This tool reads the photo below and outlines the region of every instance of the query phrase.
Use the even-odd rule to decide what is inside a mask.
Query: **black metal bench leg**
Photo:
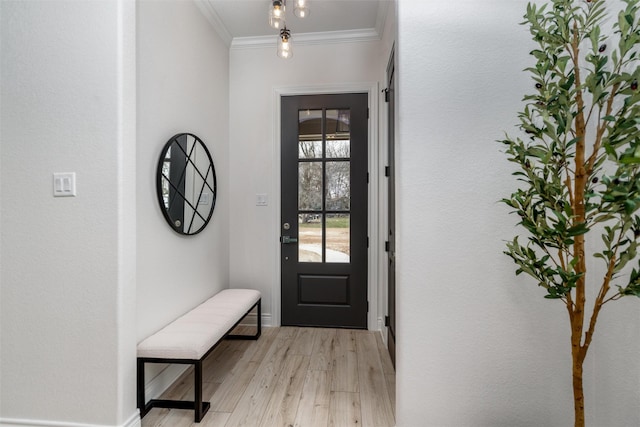
[[[137,406],[140,412],[141,418],[146,414],[145,407],[146,404],[145,399],[145,363],[141,360],[137,358]]]
[[[202,370],[203,358],[194,364],[194,380],[195,385],[194,390],[194,422],[199,423],[211,407],[209,402],[203,402],[203,393]]]
[[[255,339],[258,339],[260,337],[261,333],[261,298],[258,302],[257,311],[257,329],[255,337]]]
[[[195,379],[194,399],[195,407],[195,422],[200,422],[203,416],[202,411],[202,361],[195,362],[195,367],[194,371]]]
[[[257,340],[261,335],[261,298],[243,317],[236,325],[240,323],[240,321],[246,317],[254,308],[257,308],[257,312],[256,331],[255,335],[241,335],[229,334],[225,337],[228,339],[235,340]],[[234,326],[232,330],[236,327]]]

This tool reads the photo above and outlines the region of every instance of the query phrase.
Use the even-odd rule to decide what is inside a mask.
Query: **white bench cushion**
[[[137,357],[144,358],[179,359],[198,360],[232,328],[234,324],[240,320],[261,298],[260,291],[248,289],[227,289],[220,292],[138,344],[137,349]]]

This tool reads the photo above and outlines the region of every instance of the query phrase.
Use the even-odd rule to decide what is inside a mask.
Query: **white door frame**
[[[368,198],[368,234],[369,238],[368,259],[368,290],[369,312],[367,318],[367,329],[372,330],[380,330],[382,326],[381,318],[378,313],[379,262],[381,243],[379,229],[379,207],[378,184],[379,178],[378,115],[379,87],[378,82],[372,83],[362,83],[327,85],[299,86],[278,86],[273,89],[273,121],[272,150],[275,175],[272,188],[274,211],[274,222],[271,227],[271,237],[269,241],[273,242],[272,259],[275,274],[273,278],[271,323],[275,326],[280,326],[281,312],[281,277],[280,250],[281,192],[281,96],[351,93],[368,93],[369,120],[368,137],[368,169],[369,175]]]

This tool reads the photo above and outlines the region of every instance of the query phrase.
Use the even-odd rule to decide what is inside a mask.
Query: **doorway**
[[[368,308],[367,296],[368,274],[368,187],[368,93],[346,94],[284,96],[281,100],[281,216],[280,227],[281,255],[281,325],[366,328]]]
[[[396,273],[395,250],[396,246],[395,235],[395,141],[395,59],[394,50],[392,50],[387,69],[387,81],[388,85],[385,97],[388,104],[388,165],[386,169],[386,173],[388,180],[388,230],[386,247],[388,262],[388,294],[387,339],[388,349],[392,362],[395,368],[396,338]]]

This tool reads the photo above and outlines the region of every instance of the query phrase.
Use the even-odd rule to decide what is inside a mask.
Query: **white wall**
[[[135,387],[135,332],[123,326],[135,323],[135,228],[134,177],[135,139],[135,9],[132,1],[0,1],[1,29],[1,107],[2,141],[1,174],[2,216],[0,224],[1,272],[1,311],[0,424],[79,423],[83,425],[134,425],[136,421]],[[77,172],[77,198],[52,198],[52,176],[53,172]]]
[[[231,236],[230,243],[232,287],[251,287],[260,290],[263,295],[263,310],[268,324],[279,324],[280,320],[274,312],[272,297],[280,285],[277,270],[279,253],[276,249],[279,229],[279,196],[273,192],[279,183],[279,152],[274,152],[276,118],[274,93],[275,88],[286,90],[298,87],[339,86],[345,84],[375,83],[379,81],[381,64],[385,64],[389,53],[384,51],[382,41],[373,42],[311,45],[294,45],[294,56],[289,60],[282,60],[276,56],[275,42],[272,47],[242,49],[232,48],[230,55],[230,170],[232,199],[231,204]],[[255,195],[259,193],[267,193],[269,198],[268,206],[255,206]],[[372,145],[377,148],[377,140]]]
[[[220,290],[229,287],[229,183],[228,98],[229,72],[228,49],[194,3],[190,1],[164,1],[144,0],[138,2],[137,25],[138,69],[137,199],[138,205],[137,336],[140,341]],[[185,236],[175,233],[167,223],[160,210],[156,194],[156,169],[161,150],[170,137],[181,132],[191,132],[200,137],[212,155],[217,177],[217,199],[214,212],[209,224],[200,234]]]
[[[518,232],[515,218],[497,201],[511,193],[516,185],[497,139],[503,138],[503,131],[514,132],[522,97],[532,83],[522,69],[533,64],[527,53],[532,47],[526,27],[520,26],[527,2],[506,0],[440,2],[398,1],[398,186],[397,197],[398,229],[397,426],[550,426],[571,425],[573,417],[568,319],[563,304],[543,300],[544,293],[527,279],[514,276],[514,263],[503,254],[504,242]],[[631,300],[607,307],[587,361],[586,383],[588,423],[594,426],[625,426],[640,425],[637,348],[640,335],[638,328],[638,301]]]
[[[138,2],[137,25],[138,117],[137,150],[137,225],[138,229],[137,274],[137,340],[142,340],[217,292],[229,286],[229,179],[228,102],[229,70],[228,49],[193,1],[164,1],[144,0]],[[193,236],[180,235],[173,231],[163,216],[157,199],[155,178],[158,160],[165,143],[174,135],[182,132],[189,132],[196,135],[205,143],[213,158],[217,181],[216,205],[211,220],[204,230]],[[163,365],[147,365],[147,399],[155,397],[169,385],[182,370],[180,365],[172,365],[166,372]]]

